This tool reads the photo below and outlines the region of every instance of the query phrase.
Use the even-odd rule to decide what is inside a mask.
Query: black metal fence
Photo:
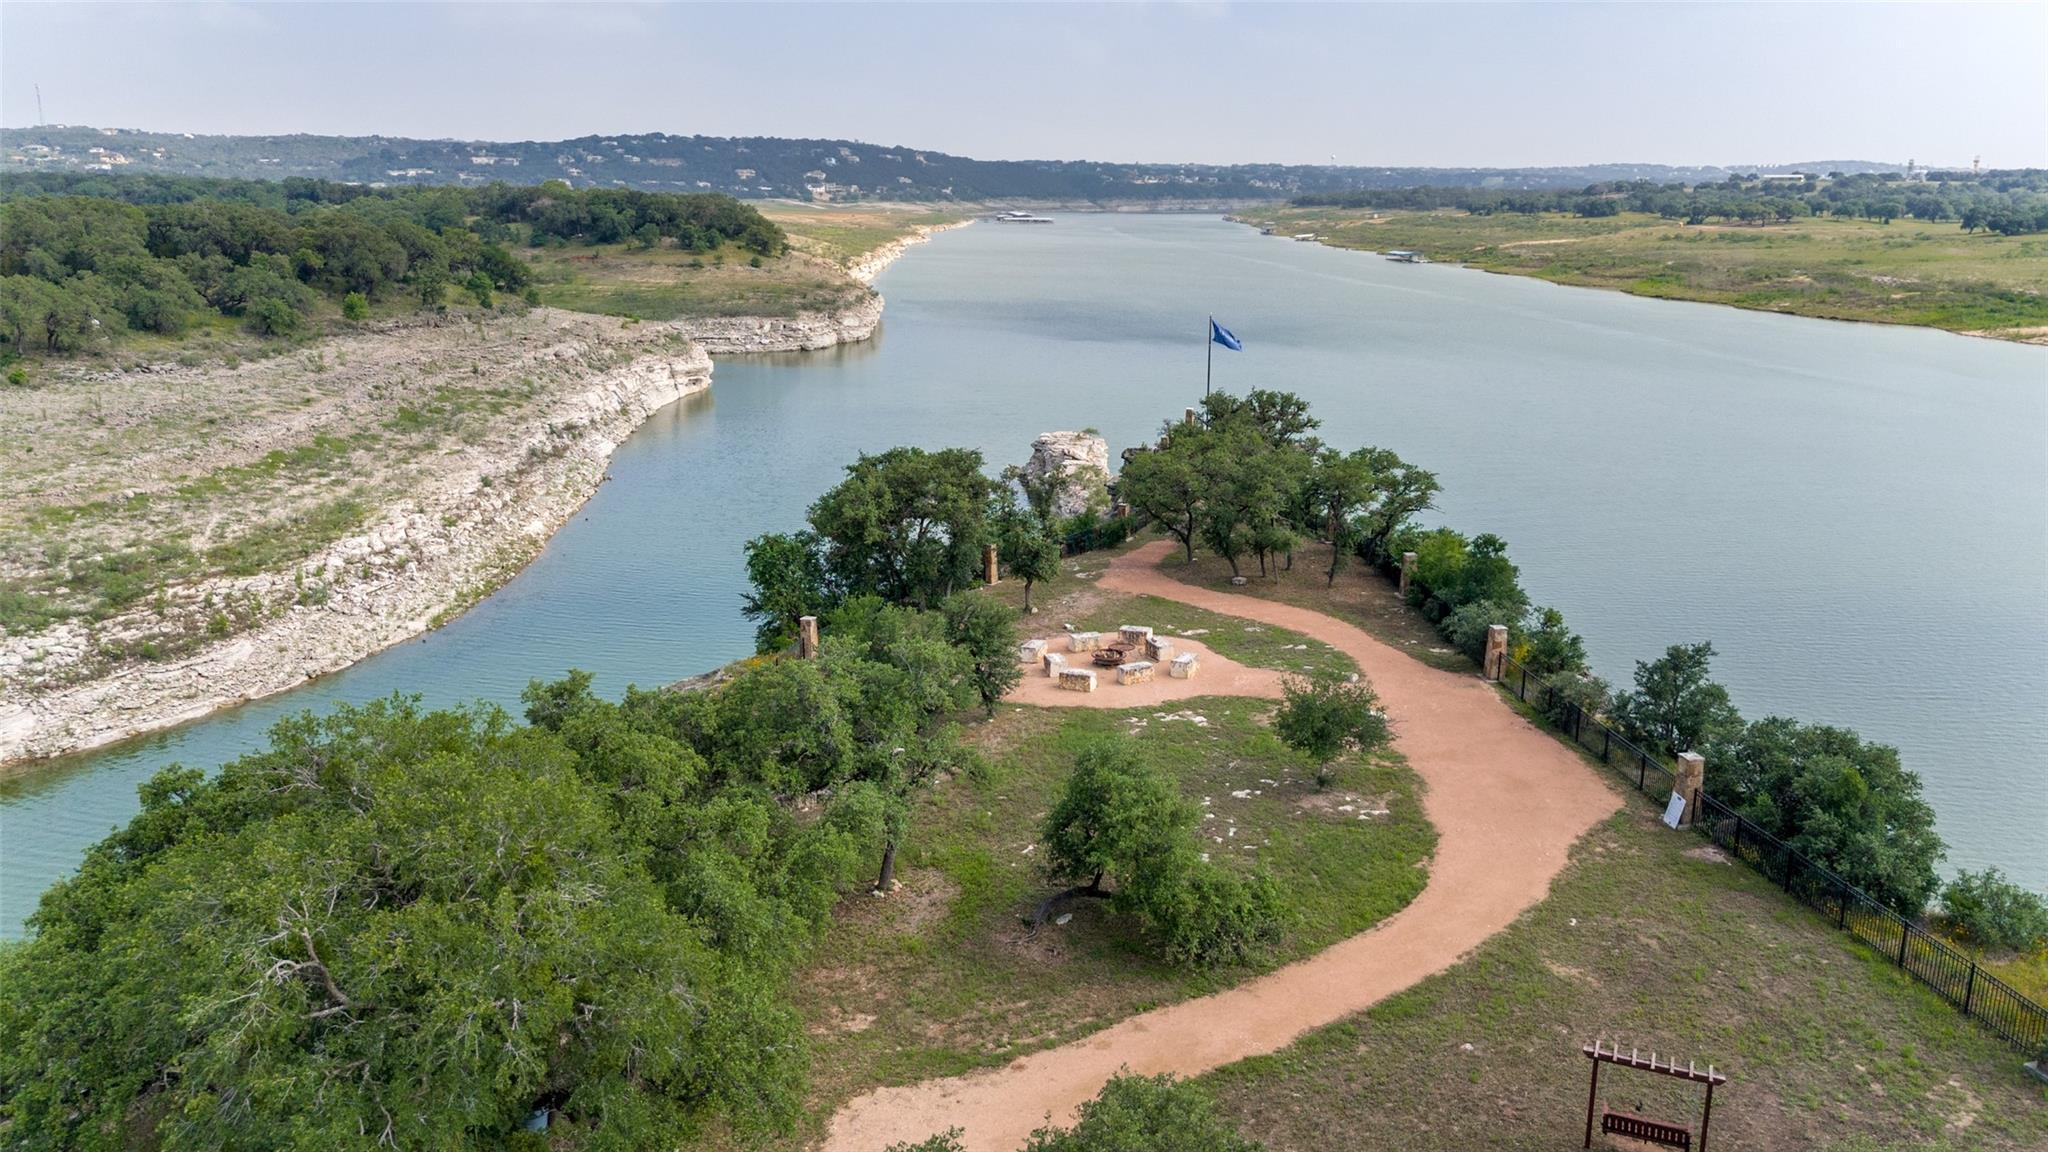
[[[1704,791],[1696,791],[1688,810],[1694,830],[1708,836],[1728,854],[1752,866],[1792,896],[1827,916],[1839,927],[1892,959],[1894,963],[1970,1016],[2022,1050],[2048,1061],[2048,1009],[2012,988],[1969,957],[1770,834]],[[1676,772],[1576,703],[1558,698],[1554,689],[1510,656],[1504,660],[1500,682],[1544,717],[1554,728],[1632,782],[1639,791],[1661,799],[1672,794]]]

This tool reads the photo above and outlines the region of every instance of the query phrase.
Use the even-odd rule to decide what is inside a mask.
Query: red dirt
[[[1395,744],[1425,783],[1424,809],[1440,836],[1428,886],[1409,906],[1377,925],[1318,954],[1227,991],[1143,1013],[1075,1043],[1020,1058],[1004,1068],[869,1092],[843,1106],[832,1121],[825,1152],[875,1152],[896,1141],[917,1141],[957,1125],[970,1152],[1014,1152],[1048,1116],[1062,1124],[1117,1071],[1188,1076],[1286,1046],[1304,1032],[1353,1014],[1450,966],[1544,897],[1578,837],[1618,808],[1620,801],[1570,751],[1519,717],[1479,677],[1431,669],[1343,621],[1305,608],[1183,584],[1155,570],[1171,542],[1156,542],[1116,559],[1099,582],[1105,589],[1158,596],[1318,637],[1352,657],[1377,691],[1393,722]]]

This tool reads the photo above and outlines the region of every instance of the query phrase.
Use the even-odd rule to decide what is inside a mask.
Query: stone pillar
[[[1127,519],[1131,514],[1131,509],[1129,504],[1124,502],[1116,502],[1112,508],[1112,516],[1116,519]]]
[[[1688,751],[1677,754],[1674,791],[1685,797],[1686,806],[1681,818],[1681,825],[1691,824],[1700,817],[1696,798],[1703,789],[1704,771],[1704,758],[1696,752]]]
[[[1490,680],[1498,680],[1503,676],[1507,651],[1508,631],[1507,626],[1502,624],[1488,625],[1482,667],[1483,675]]]
[[[1416,553],[1411,551],[1402,553],[1399,575],[1399,592],[1405,596],[1409,590],[1416,561]]]
[[[819,627],[818,618],[814,616],[802,616],[799,621],[798,654],[802,659],[816,659],[819,654]]]
[[[1188,425],[1194,425],[1197,420],[1197,410],[1192,407],[1187,407],[1184,412],[1184,423]]]
[[[986,583],[992,585],[999,582],[998,548],[994,545],[986,545],[983,557]]]

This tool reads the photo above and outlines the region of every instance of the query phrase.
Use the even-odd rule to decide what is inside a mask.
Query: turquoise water
[[[52,765],[0,787],[0,932],[17,933],[36,896],[135,808],[134,785],[170,761],[213,765],[256,746],[279,715],[406,690],[437,704],[480,698],[512,704],[528,679],[587,667],[607,693],[704,671],[751,651],[751,629],[739,614],[744,540],[791,526],[854,454],[904,444],[981,447],[994,466],[1021,460],[1038,431],[1096,426],[1121,450],[1201,395],[1206,313],[1233,326],[1247,350],[1216,353],[1217,386],[1289,388],[1310,398],[1333,444],[1381,443],[1440,473],[1446,522],[1507,537],[1535,598],[1563,609],[1611,680],[1675,642],[1711,637],[1721,653],[1716,669],[1743,709],[1841,723],[1898,746],[1926,780],[1956,866],[1996,865],[2040,888],[2048,879],[2048,351],[1919,330],[1833,323],[1642,299],[1280,241],[1210,217],[1066,216],[1054,227],[972,226],[915,249],[882,276],[888,320],[873,343],[824,353],[720,360],[712,391],[661,411],[618,449],[609,481],[521,576],[452,625],[296,691],[101,754]]]

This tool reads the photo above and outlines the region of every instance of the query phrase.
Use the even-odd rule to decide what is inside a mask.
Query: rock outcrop
[[[263,622],[176,662],[129,664],[80,682],[64,682],[67,658],[88,656],[88,636],[71,623],[0,643],[0,675],[15,688],[0,705],[0,762],[77,752],[202,716],[218,708],[283,691],[424,631],[466,607],[520,569],[596,489],[616,446],[653,411],[710,386],[712,363],[701,347],[639,356],[594,377],[583,391],[565,396],[533,423],[514,459],[466,461],[362,533],[344,538],[286,570],[179,586],[147,614],[243,603],[265,605]],[[118,639],[127,623],[119,618],[99,624],[95,640]],[[136,629],[152,625],[138,613]]]
[[[1110,480],[1108,447],[1104,438],[1092,432],[1055,431],[1041,434],[1033,443],[1030,457],[1022,468],[1026,480],[1036,482],[1053,476],[1060,479],[1052,502],[1059,517],[1077,516],[1091,509],[1099,511],[1108,506],[1107,486]]]
[[[885,305],[881,296],[869,290],[863,299],[848,307],[832,313],[802,313],[789,317],[720,317],[680,320],[670,325],[713,355],[794,351],[812,351],[870,339],[879,323]]]

